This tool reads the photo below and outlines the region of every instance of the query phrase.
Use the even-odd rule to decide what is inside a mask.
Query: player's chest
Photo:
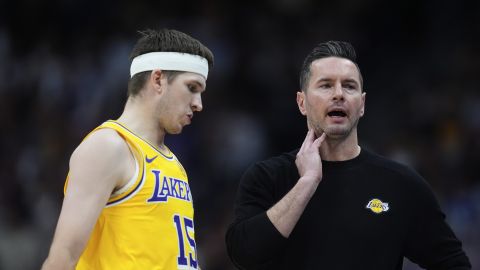
[[[147,155],[144,170],[144,184],[138,195],[138,199],[151,208],[150,211],[158,211],[163,213],[174,212],[193,212],[193,199],[187,176],[181,164],[175,160],[170,160],[160,159],[160,157],[154,158]]]

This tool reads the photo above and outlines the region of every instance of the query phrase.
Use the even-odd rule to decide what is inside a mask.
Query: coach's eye
[[[356,86],[352,84],[346,84],[344,87],[348,90],[356,90]]]

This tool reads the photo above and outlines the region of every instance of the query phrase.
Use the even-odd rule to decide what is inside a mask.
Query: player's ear
[[[306,115],[305,100],[305,92],[303,91],[299,91],[298,90],[296,99],[298,107],[302,115]]]
[[[154,90],[160,92],[158,93],[162,93],[164,90],[167,84],[167,79],[164,72],[161,71],[163,70],[156,69],[151,72],[149,80],[150,84],[153,88]]]

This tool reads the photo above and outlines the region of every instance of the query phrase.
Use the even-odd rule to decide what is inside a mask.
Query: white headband
[[[200,56],[185,53],[171,52],[152,52],[137,56],[132,61],[130,72],[131,77],[138,73],[158,69],[162,70],[194,72],[204,76],[206,80],[208,73],[208,61],[204,58]]]

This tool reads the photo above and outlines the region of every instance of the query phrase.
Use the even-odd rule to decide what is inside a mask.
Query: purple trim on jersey
[[[170,157],[166,155],[160,151],[154,146],[147,141],[137,135],[131,131],[126,127],[119,123],[112,120],[108,120],[107,122],[110,122],[116,124],[120,126],[129,132],[133,135],[149,145],[151,147],[157,152],[167,159],[169,160],[173,160],[174,156],[173,155]]]

